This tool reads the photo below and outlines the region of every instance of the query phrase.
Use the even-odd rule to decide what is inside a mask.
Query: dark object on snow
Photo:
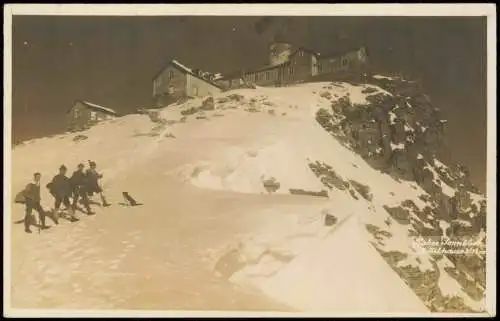
[[[143,205],[141,203],[137,203],[137,201],[130,196],[128,192],[122,192],[122,194],[124,198],[128,203],[128,205],[133,206]]]
[[[304,195],[311,196],[324,197],[328,198],[328,194],[327,191],[323,190],[319,192],[302,190],[303,189],[289,189],[289,192],[293,195]]]
[[[236,272],[245,266],[245,263],[240,260],[240,254],[239,250],[235,248],[225,254],[219,259],[214,268],[215,271],[219,273],[223,278],[228,279]]]
[[[87,169],[86,174],[87,191],[89,194],[98,193],[102,193],[102,189],[99,185],[98,181],[104,176],[95,170],[95,168],[89,168],[91,169]]]
[[[74,213],[71,209],[71,205],[70,207],[63,211],[55,210],[51,213],[57,218],[62,218],[67,220],[73,223],[79,221],[79,218],[76,217]]]
[[[324,222],[325,226],[331,226],[333,225],[337,222],[337,218],[335,216],[328,214],[325,215],[325,220]]]
[[[26,200],[25,202],[24,190],[21,190],[21,191],[17,193],[15,198],[14,201],[15,203],[20,204],[25,204]]]
[[[87,178],[86,174],[83,170],[84,166],[83,164],[79,164],[77,170],[73,172],[73,173],[70,179],[73,191],[87,186]]]
[[[76,135],[73,139],[74,142],[76,142],[88,139],[88,137],[84,135]]]
[[[33,209],[34,210],[38,212],[40,225],[38,230],[40,233],[40,229],[46,229],[45,219],[46,213],[42,207],[41,206],[39,201],[34,201],[31,199],[27,198],[26,200],[26,204],[25,215],[24,220],[25,232],[30,233],[31,233],[30,229],[30,225],[35,225],[36,219],[32,213]]]
[[[73,191],[73,201],[72,208],[75,212],[79,199],[82,199],[84,205],[86,210],[89,215],[93,214],[89,204],[88,193],[88,179],[86,173],[83,171],[84,165],[80,163],[77,170],[73,174],[70,179],[71,184]]]
[[[265,189],[270,193],[276,192],[280,187],[280,183],[274,178],[272,178],[265,180],[263,183]]]
[[[90,168],[88,169],[87,170],[85,175],[87,179],[87,187],[86,189],[88,196],[92,196],[95,193],[99,194],[101,198],[102,206],[107,207],[111,205],[107,202],[102,189],[98,182],[103,176],[103,174],[97,172],[96,167],[96,163],[93,161],[89,160],[89,164]]]

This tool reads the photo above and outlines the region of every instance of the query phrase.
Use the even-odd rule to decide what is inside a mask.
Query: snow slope
[[[88,138],[74,142],[75,133],[35,140],[14,148],[12,155],[12,186],[14,194],[28,182],[33,172],[41,171],[43,187],[63,162],[71,169],[79,162],[95,160],[104,175],[103,184],[112,207],[101,209],[96,205],[97,216],[81,216],[81,221],[73,224],[64,221],[39,235],[24,235],[21,226],[12,225],[12,304],[17,307],[83,308],[109,308],[289,310],[332,312],[403,312],[426,313],[430,309],[381,256],[373,244],[387,251],[400,251],[408,256],[400,263],[425,271],[431,269],[433,260],[428,254],[415,251],[407,227],[394,221],[383,206],[396,206],[411,199],[420,210],[427,204],[418,197],[427,193],[414,183],[398,181],[372,168],[360,157],[331,137],[314,119],[319,108],[328,108],[332,102],[324,96],[326,91],[335,100],[348,95],[354,104],[367,104],[366,97],[377,93],[390,94],[375,86],[356,86],[343,83],[314,83],[282,88],[264,88],[235,90],[214,96],[215,108],[188,112],[202,105],[203,98],[161,109],[159,116],[164,121],[152,122],[147,115],[130,115],[103,123],[83,133]],[[345,182],[351,182],[348,189],[327,189],[309,167],[313,162],[324,162]],[[474,301],[456,284],[447,279],[438,285],[447,293],[453,292],[474,307],[481,307],[484,302]],[[120,207],[121,191],[127,191],[145,205],[135,208]],[[366,226],[375,226],[392,235],[382,240],[374,240]],[[292,195],[290,189],[314,192],[327,191],[327,197]],[[280,183],[276,193],[269,193],[263,183],[272,177]],[[369,186],[371,200],[365,199],[352,181]],[[336,217],[337,223],[330,228],[323,224],[327,212]],[[22,207],[13,205],[11,221],[22,218]],[[43,207],[50,208],[52,204],[47,190],[43,189]],[[218,267],[226,256],[228,273],[222,276]],[[362,91],[369,87],[373,89],[369,94]]]
[[[335,232],[311,246],[311,250],[306,252],[288,265],[273,278],[263,285],[266,293],[302,310],[311,311],[332,311],[347,313],[354,311],[358,313],[402,313],[426,311],[426,307],[410,289],[402,284],[401,279],[391,270],[387,268],[387,264],[360,232],[360,228],[353,217],[349,217],[345,223]],[[383,295],[379,292],[383,289]]]

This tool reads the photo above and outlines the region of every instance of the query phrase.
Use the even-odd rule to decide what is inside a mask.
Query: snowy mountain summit
[[[378,75],[367,84],[336,82],[309,83],[280,88],[238,89],[169,106],[146,114],[126,116],[106,122],[81,133],[79,140],[72,134],[34,140],[13,149],[13,191],[20,190],[35,170],[48,180],[62,162],[70,168],[83,160],[94,159],[104,174],[103,185],[113,206],[96,210],[98,215],[52,228],[35,239],[13,226],[13,286],[13,302],[23,307],[74,306],[91,308],[127,306],[165,308],[257,309],[266,306],[233,291],[257,291],[274,302],[298,311],[374,313],[478,312],[485,310],[485,197],[471,184],[463,167],[438,160],[437,152],[443,147],[444,121],[417,83]],[[75,273],[64,273],[55,281],[36,277],[37,273],[47,273],[47,269],[86,271],[85,281]],[[118,205],[122,191],[128,191],[144,203],[139,208],[125,208]],[[77,300],[60,295],[69,284],[77,284]],[[71,255],[72,247],[83,246],[82,235],[92,241],[92,248]],[[20,290],[32,292],[38,287],[51,296],[50,300],[24,294]],[[52,201],[45,190],[41,202],[49,209]],[[12,215],[22,217],[22,208],[14,207]],[[32,260],[40,260],[41,270]],[[64,257],[54,263],[59,254]]]

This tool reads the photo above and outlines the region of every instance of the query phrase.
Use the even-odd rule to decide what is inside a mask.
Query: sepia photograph
[[[488,4],[371,4],[220,4],[216,5],[9,4],[4,7],[4,316],[13,316],[317,316],[496,316],[496,6]]]

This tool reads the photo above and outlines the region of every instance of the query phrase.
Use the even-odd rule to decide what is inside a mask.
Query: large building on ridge
[[[369,65],[367,49],[363,46],[350,48],[337,52],[324,55],[304,47],[295,48],[287,42],[272,42],[269,46],[268,64],[260,67],[247,70],[241,70],[218,77],[209,73],[205,73],[200,70],[188,68],[177,60],[172,60],[153,77],[153,96],[156,106],[161,106],[177,100],[183,97],[200,97],[226,90],[238,88],[249,85],[268,86],[285,86],[296,83],[312,81],[357,80],[362,80],[369,76]]]

